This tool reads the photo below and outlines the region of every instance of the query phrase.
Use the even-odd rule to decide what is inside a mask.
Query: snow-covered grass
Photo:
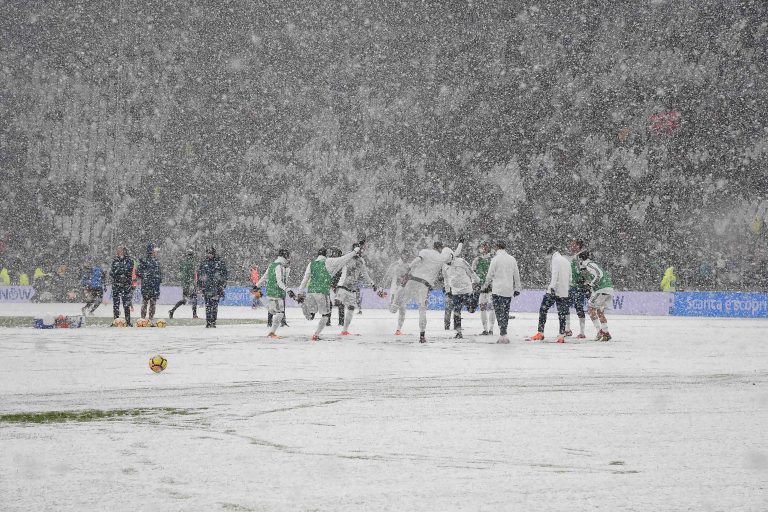
[[[690,510],[768,510],[768,388],[768,347],[765,321],[675,318],[623,317],[610,319],[615,342],[531,343],[522,338],[535,330],[535,317],[525,314],[510,322],[511,345],[495,345],[495,338],[473,336],[458,342],[442,329],[442,313],[430,313],[429,344],[417,344],[415,312],[409,312],[406,338],[394,338],[394,318],[384,311],[368,311],[356,316],[351,328],[362,336],[334,340],[339,327],[326,328],[330,338],[313,344],[307,339],[314,325],[290,309],[285,340],[267,340],[265,326],[233,325],[212,329],[173,326],[162,330],[98,328],[39,331],[27,328],[0,329],[0,511],[161,510],[165,511],[266,510],[609,510],[663,511]],[[158,375],[148,370],[148,358],[158,352],[169,359],[168,370]],[[69,313],[59,306],[23,305],[25,315]],[[222,317],[264,317],[265,311],[223,307]],[[478,314],[465,319],[466,333],[481,331]],[[22,314],[4,303],[0,314]],[[551,340],[557,321],[551,316],[547,333]]]

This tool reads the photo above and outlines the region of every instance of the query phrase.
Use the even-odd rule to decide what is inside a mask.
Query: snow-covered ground
[[[536,328],[532,314],[511,321],[512,345],[495,345],[495,338],[473,336],[458,342],[442,329],[442,313],[430,313],[429,344],[416,344],[416,313],[411,311],[405,328],[412,335],[396,340],[392,315],[372,310],[354,318],[352,329],[363,336],[309,343],[310,324],[290,309],[284,341],[267,340],[265,326],[171,327],[164,329],[90,328],[75,330],[0,329],[0,415],[30,411],[148,409],[147,414],[94,421],[38,424],[0,422],[0,511],[109,511],[322,510],[503,510],[768,511],[768,339],[765,321],[677,318],[623,317],[610,319],[615,342],[531,343],[522,339]],[[0,305],[0,314],[63,314],[62,306]],[[148,358],[157,352],[169,358],[168,370],[156,375],[147,368]],[[265,315],[246,308],[223,308],[223,317]],[[468,334],[481,331],[478,314],[464,321]],[[547,335],[553,335],[557,319],[551,315]],[[188,411],[183,415],[163,411],[167,406]],[[325,331],[335,337],[338,326]]]

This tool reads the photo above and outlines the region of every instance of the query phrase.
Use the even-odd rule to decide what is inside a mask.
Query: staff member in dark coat
[[[159,298],[162,279],[162,274],[160,264],[157,257],[158,253],[158,249],[153,243],[149,243],[147,247],[147,253],[145,258],[140,259],[137,274],[137,278],[141,280],[141,291],[142,297],[141,318],[147,318],[147,308],[148,310],[148,317],[151,321],[154,317],[157,299]]]
[[[219,259],[216,255],[215,248],[211,247],[206,251],[206,258],[200,265],[198,272],[198,287],[202,292],[205,300],[206,312],[206,328],[215,328],[216,324],[218,309],[218,303],[224,296],[224,290],[228,276],[226,265],[223,260]]]
[[[132,274],[134,265],[133,261],[129,256],[126,247],[122,246],[117,248],[116,255],[112,262],[110,270],[110,276],[112,283],[113,315],[116,320],[120,315],[120,303],[122,302],[125,314],[126,325],[131,326],[130,312],[132,303],[133,288],[132,283]]]

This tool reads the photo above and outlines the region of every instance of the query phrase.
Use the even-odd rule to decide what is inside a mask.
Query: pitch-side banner
[[[21,303],[30,302],[35,293],[33,286],[0,286],[0,303]]]
[[[626,291],[624,292],[616,292],[613,297],[612,308],[612,313],[619,314],[665,316],[670,314],[670,310],[672,306],[672,294],[660,292],[642,292]],[[525,290],[517,297],[512,300],[511,311],[516,312],[538,312],[544,294],[544,290]],[[390,297],[380,298],[370,289],[363,289],[362,294],[362,309],[385,309],[389,307]],[[432,290],[428,297],[428,309],[435,310],[442,310],[445,306],[445,297],[442,290]],[[417,309],[416,304],[412,303],[406,306],[410,309]],[[550,312],[556,313],[554,306]]]
[[[675,292],[674,297],[674,303],[672,314],[678,316],[732,317],[749,318],[768,318],[768,294],[752,293],[695,292]]]

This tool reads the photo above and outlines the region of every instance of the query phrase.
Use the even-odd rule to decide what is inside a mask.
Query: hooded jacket
[[[148,295],[159,296],[160,288],[162,281],[162,273],[160,263],[158,259],[151,254],[155,248],[153,244],[149,244],[147,248],[147,256],[139,261],[139,265],[137,273],[137,277],[141,280],[141,287],[142,295]]]
[[[112,281],[113,289],[125,292],[131,290],[132,286],[132,276],[134,267],[134,263],[132,259],[127,253],[122,257],[115,257],[112,262],[109,275]]]
[[[201,290],[205,298],[222,298],[224,295],[224,290],[228,276],[228,271],[226,265],[223,260],[219,259],[213,250],[214,259],[206,258],[200,265],[198,271],[198,286]]]

